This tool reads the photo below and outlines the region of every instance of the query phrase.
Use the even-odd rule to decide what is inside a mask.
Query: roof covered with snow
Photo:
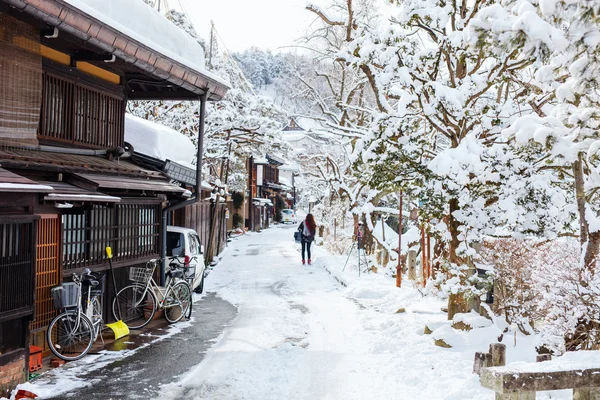
[[[169,159],[188,166],[194,160],[196,153],[196,148],[192,141],[186,136],[170,128],[151,121],[136,117],[130,114],[126,114],[125,121],[125,140],[133,145],[135,151],[145,155],[163,160]]]
[[[227,82],[205,70],[205,58],[203,49],[197,41],[158,12],[140,0],[65,0],[65,2],[94,18],[117,30],[127,36],[168,57],[204,75],[208,75],[212,78],[218,80],[227,85]]]
[[[208,92],[208,100],[220,100],[230,88],[230,84],[224,79],[205,69],[203,48],[193,37],[140,0],[19,0],[14,3],[16,8],[44,22],[47,26],[59,28],[60,35],[51,42],[56,45],[58,50],[71,54],[81,51],[91,52],[101,60],[110,55],[115,56],[114,64],[106,65],[101,61],[90,61],[97,66],[104,67],[121,76],[131,71],[159,81],[167,81],[173,85],[160,85],[144,91],[133,78],[126,87],[130,99],[151,100],[169,98],[193,100]],[[71,40],[69,35],[74,36],[78,41]]]

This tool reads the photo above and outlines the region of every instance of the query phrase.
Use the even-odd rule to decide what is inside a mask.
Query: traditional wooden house
[[[135,148],[131,159],[138,165],[150,170],[162,172],[183,187],[193,192],[196,183],[196,168],[192,163],[196,157],[196,148],[190,139],[178,132],[165,126],[127,114],[125,122],[125,140]],[[205,253],[205,262],[209,263],[213,260],[206,257],[208,255],[218,255],[224,248],[227,238],[226,206],[224,197],[220,197],[219,207],[213,206],[216,198],[212,193],[219,189],[213,184],[203,180],[200,187],[200,201],[172,211],[167,216],[167,224],[190,228],[197,231],[200,239],[200,244],[207,250],[210,243],[214,250]],[[214,232],[215,237],[210,241],[211,228],[214,218],[214,211],[218,214],[216,220],[217,227]]]
[[[137,265],[164,253],[164,234],[169,212],[197,202],[201,178],[198,172],[194,194],[177,184],[163,172],[141,167],[131,161],[131,154],[124,141],[125,107],[128,99],[156,99],[193,100],[201,102],[199,125],[199,147],[201,151],[205,102],[220,99],[228,89],[228,84],[204,70],[202,48],[195,41],[139,0],[0,0],[0,396],[6,395],[11,387],[27,378],[30,343],[44,348],[44,330],[55,314],[50,299],[50,288],[86,268],[101,272],[108,267],[104,249],[110,244],[113,248],[117,279],[126,279],[126,266]]]
[[[268,228],[273,221],[276,214],[277,197],[287,192],[290,188],[279,182],[279,166],[284,165],[286,161],[276,156],[266,154],[266,157],[251,157],[247,160],[248,180],[248,194],[252,201],[247,202],[247,207],[246,214],[248,217],[246,221],[246,226],[251,230],[258,230]]]

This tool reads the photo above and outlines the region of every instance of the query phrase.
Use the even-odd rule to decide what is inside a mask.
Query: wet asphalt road
[[[193,315],[195,320],[191,327],[184,328],[182,332],[141,349],[132,355],[112,363],[101,369],[79,377],[92,383],[90,386],[61,395],[51,399],[83,399],[106,400],[152,399],[157,398],[160,386],[175,381],[177,377],[185,373],[192,367],[200,363],[204,358],[207,350],[214,344],[214,340],[222,333],[224,329],[236,316],[237,310],[233,305],[217,297],[214,293],[210,293],[194,304]]]

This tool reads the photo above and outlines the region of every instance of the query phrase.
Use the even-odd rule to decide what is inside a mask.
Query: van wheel
[[[205,281],[204,273],[203,275],[200,283],[194,290],[194,292],[198,294],[202,294],[203,293],[204,279]]]

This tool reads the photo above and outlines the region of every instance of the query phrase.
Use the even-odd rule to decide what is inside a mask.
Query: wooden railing
[[[480,374],[480,385],[494,391],[496,400],[535,400],[537,391],[548,391],[572,389],[574,400],[595,400],[600,399],[600,352],[575,352],[562,356],[568,359],[552,361],[550,355],[546,354],[537,356],[537,363],[522,363],[505,366],[505,346],[501,344],[492,344],[489,353],[475,353],[474,372]]]

